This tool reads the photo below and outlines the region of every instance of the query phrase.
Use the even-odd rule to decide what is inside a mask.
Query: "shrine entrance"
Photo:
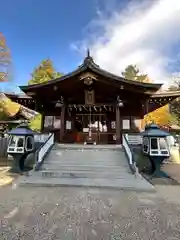
[[[76,142],[83,143],[85,142],[88,137],[89,133],[91,132],[92,139],[98,144],[116,143],[115,142],[115,121],[111,121],[105,113],[93,113],[89,114],[83,113],[85,114],[76,114],[75,127],[77,134],[76,138]]]

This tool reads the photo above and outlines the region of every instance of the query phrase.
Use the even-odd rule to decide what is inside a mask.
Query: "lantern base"
[[[151,177],[154,178],[169,178],[169,177],[165,172],[161,170],[161,166],[163,162],[165,159],[164,157],[151,157],[150,160],[153,166],[153,170],[154,170]]]
[[[22,172],[24,168],[24,166],[25,156],[21,154],[13,154],[12,157],[13,155],[13,159],[12,163],[11,168],[9,171],[9,172],[14,173],[22,173]]]

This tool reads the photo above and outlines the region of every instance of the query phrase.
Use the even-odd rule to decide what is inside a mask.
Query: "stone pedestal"
[[[13,154],[12,157],[13,157],[12,164],[10,171],[10,172],[15,173],[21,173],[23,171],[24,167],[24,163],[27,156],[26,154]]]

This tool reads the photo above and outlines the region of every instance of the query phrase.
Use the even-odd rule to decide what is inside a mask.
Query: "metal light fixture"
[[[119,107],[123,107],[124,106],[123,101],[119,98],[121,97],[117,96],[117,106]]]

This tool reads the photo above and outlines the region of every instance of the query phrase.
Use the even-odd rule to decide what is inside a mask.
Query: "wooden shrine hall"
[[[56,141],[70,143],[76,142],[81,143],[90,143],[103,144],[112,143],[121,144],[123,132],[136,132],[140,130],[142,120],[144,115],[172,101],[176,98],[180,96],[180,92],[158,92],[163,84],[145,83],[128,80],[122,77],[113,74],[100,68],[94,61],[88,52],[88,53],[82,64],[76,70],[61,77],[48,82],[34,85],[24,86],[19,87],[26,94],[22,97],[16,96],[8,96],[13,100],[18,102],[41,113],[42,115],[42,131],[47,131],[54,132]]]

